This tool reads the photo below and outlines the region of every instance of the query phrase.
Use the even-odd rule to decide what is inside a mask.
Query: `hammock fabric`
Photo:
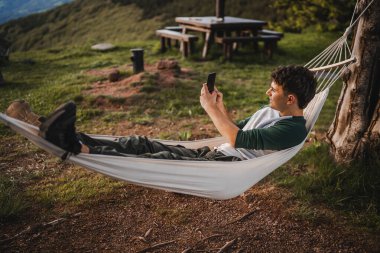
[[[138,185],[180,193],[215,199],[228,199],[238,196],[290,159],[302,148],[304,141],[297,146],[284,150],[278,151],[253,159],[235,162],[199,161],[183,161],[124,157],[88,154],[70,155],[67,160],[100,173]],[[347,43],[347,37],[351,29],[363,13],[361,13],[355,21],[351,20],[351,24],[345,34],[308,63],[304,65],[314,72],[318,82],[317,94],[304,111],[304,116],[306,120],[306,126],[309,132],[314,125],[326,100],[330,88],[340,76],[344,69],[355,60]],[[15,131],[24,136],[41,148],[56,156],[61,157],[65,154],[64,150],[38,136],[38,128],[0,113],[0,120]],[[198,148],[204,146],[214,147],[226,142],[223,137],[214,138],[196,141],[172,141],[158,140],[164,143],[174,145],[180,144],[188,148]],[[95,138],[110,139],[118,138],[116,136],[90,135]],[[372,1],[363,12],[371,5]]]
[[[227,199],[235,197],[241,194],[270,173],[293,157],[302,147],[303,143],[294,147],[276,152],[249,160],[233,162],[195,161],[153,159],[99,155],[81,153],[77,155],[71,155],[66,159],[87,168],[115,178],[120,179],[138,185],[170,191],[215,199]],[[38,128],[34,126],[10,117],[0,113],[0,120],[18,133],[26,137],[36,145],[54,155],[60,157],[64,155],[65,151],[42,138],[38,135]],[[188,148],[196,148],[204,146],[214,147],[226,142],[223,137],[214,138],[196,141],[172,141],[158,140],[164,143],[174,145],[180,144]],[[328,88],[314,97],[315,105],[312,109],[307,120],[308,130],[314,124],[325,101],[328,93]],[[94,138],[111,139],[117,138],[116,136],[90,135]]]

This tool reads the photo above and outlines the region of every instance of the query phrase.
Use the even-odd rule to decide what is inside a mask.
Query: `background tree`
[[[278,27],[286,31],[295,32],[301,32],[302,30],[311,26],[315,27],[318,31],[327,31],[340,30],[346,27],[349,21],[356,2],[356,0],[301,0],[297,1],[289,0],[274,0],[272,6],[273,9],[276,14],[271,20],[274,26]]]
[[[335,160],[339,163],[344,163],[356,160],[370,161],[373,157],[373,153],[378,159],[380,152],[380,104],[379,100],[380,94],[380,1],[375,0],[372,5],[359,20],[354,41],[353,52],[356,57],[357,61],[349,67],[343,76],[344,83],[338,103],[335,118],[330,128],[327,136],[331,144],[331,152]],[[369,4],[370,0],[361,0],[359,3],[358,14]]]

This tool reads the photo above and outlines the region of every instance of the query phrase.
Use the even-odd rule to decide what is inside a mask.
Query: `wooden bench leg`
[[[161,53],[165,52],[166,50],[165,41],[167,40],[163,37],[161,37]]]
[[[211,32],[207,32],[206,34],[204,46],[202,54],[202,58],[206,58],[210,44],[211,40],[211,36],[212,36]]]
[[[169,38],[168,37],[166,41],[167,42],[167,46],[170,50],[171,46],[171,39]]]
[[[180,51],[183,52],[184,52],[185,48],[184,50],[184,44],[181,40],[180,45]],[[186,34],[186,30],[187,32],[186,28],[183,28],[182,30],[182,34]]]
[[[183,42],[183,49],[182,53],[183,57],[187,58],[188,56],[188,52],[189,48],[188,44],[190,43],[187,42]]]
[[[192,40],[191,39],[188,43],[189,49],[188,47],[188,52],[190,56],[193,52],[194,50],[194,41]]]
[[[253,41],[253,48],[256,53],[259,51],[259,46],[257,41]]]
[[[265,41],[264,44],[264,48],[265,52],[269,58],[272,58],[274,47],[273,42],[271,41]]]
[[[224,56],[226,60],[231,60],[232,58],[233,44],[231,43],[225,43],[223,44],[224,50]]]

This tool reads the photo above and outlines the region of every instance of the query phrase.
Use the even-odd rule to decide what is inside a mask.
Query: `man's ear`
[[[287,102],[288,104],[292,104],[297,103],[297,97],[295,95],[291,94],[289,94],[288,97],[288,101]]]

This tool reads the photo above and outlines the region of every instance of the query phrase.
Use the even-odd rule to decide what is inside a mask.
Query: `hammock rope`
[[[215,199],[228,199],[238,196],[293,157],[302,148],[304,141],[297,146],[284,150],[278,151],[249,160],[234,162],[202,161],[183,161],[112,156],[88,154],[69,155],[66,160],[100,173],[138,185],[158,189]],[[357,3],[349,26],[343,35],[305,65],[314,73],[318,82],[317,94],[304,110],[304,115],[309,133],[316,122],[332,86],[339,78],[345,69],[356,60],[347,43],[348,34],[359,19],[374,1],[372,0],[356,19],[353,19],[358,9]],[[54,155],[61,158],[65,151],[38,136],[38,128],[0,113],[0,121],[27,138],[36,145]],[[193,141],[178,141],[158,140],[163,143],[171,145],[182,145],[188,148],[196,148],[204,146],[215,147],[227,142],[222,136],[208,139]],[[95,138],[114,139],[118,136],[90,135]]]

